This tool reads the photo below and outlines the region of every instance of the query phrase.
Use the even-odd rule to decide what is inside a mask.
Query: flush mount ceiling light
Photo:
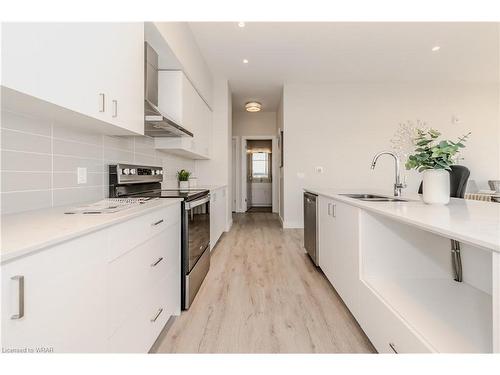
[[[238,25],[240,28],[244,28],[245,26],[245,22],[238,22]]]
[[[432,52],[436,52],[440,50],[441,48],[441,47],[437,45],[431,48]]]
[[[262,107],[261,103],[257,102],[248,102],[245,104],[245,108],[247,112],[257,112],[261,111]]]
[[[243,59],[243,63],[246,64],[248,64],[249,60],[248,62],[248,59]]]

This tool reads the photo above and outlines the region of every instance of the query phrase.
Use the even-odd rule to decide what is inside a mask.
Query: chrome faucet
[[[393,157],[395,161],[395,175],[394,192],[394,196],[399,197],[401,196],[401,190],[406,187],[406,184],[401,181],[400,161],[398,157],[394,152],[390,151],[384,151],[377,153],[374,157],[371,165],[371,169],[375,169],[376,164],[378,159],[381,155],[389,155]]]

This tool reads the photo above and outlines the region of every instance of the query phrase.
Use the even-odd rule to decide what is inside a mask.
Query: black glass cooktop
[[[208,194],[210,190],[202,189],[165,189],[161,190],[156,190],[134,193],[133,196],[136,197],[166,198],[181,198],[187,201],[193,200]]]

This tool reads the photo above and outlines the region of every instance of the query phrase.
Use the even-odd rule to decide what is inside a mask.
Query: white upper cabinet
[[[212,112],[211,110],[182,71],[159,71],[158,85],[159,89],[158,96],[158,106],[162,113],[174,121],[194,134],[194,137],[168,138],[156,138],[155,141],[156,148],[170,151],[192,159],[208,159],[210,152],[210,132],[212,125]]]
[[[49,107],[60,107],[76,113],[115,126],[102,128],[108,133],[125,134],[129,133],[143,134],[144,128],[144,23],[7,23],[2,25],[2,85],[17,92],[38,99]],[[60,110],[52,109],[52,115],[57,121]]]

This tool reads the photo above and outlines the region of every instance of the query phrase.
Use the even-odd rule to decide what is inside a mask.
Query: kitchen
[[[2,352],[7,353],[42,351],[61,353],[494,353],[500,352],[500,153],[499,83],[500,29],[497,22],[413,23],[311,22],[90,22],[58,23],[16,22],[2,23],[1,203],[2,207]]]

